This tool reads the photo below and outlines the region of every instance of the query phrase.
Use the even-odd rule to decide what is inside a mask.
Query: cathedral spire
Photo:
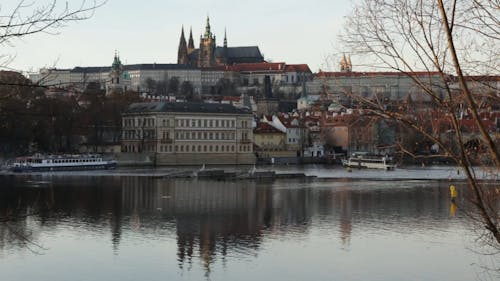
[[[210,38],[211,36],[210,23],[209,16],[207,16],[206,26],[205,33],[205,38]]]
[[[192,32],[192,27],[190,27],[190,31],[188,45],[188,53],[190,53],[195,49],[194,44],[194,42]]]
[[[184,33],[184,29],[182,25],[181,34],[181,36],[179,44],[178,53],[178,64],[187,64],[188,60],[188,54],[186,41]]]
[[[340,70],[343,72],[347,71],[347,59],[345,53],[344,53],[340,62]]]
[[[223,45],[226,49],[227,47],[227,33],[225,28],[224,35],[224,43],[223,44],[225,45]]]

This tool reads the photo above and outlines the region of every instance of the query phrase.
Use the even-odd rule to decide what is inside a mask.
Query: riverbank
[[[141,177],[169,178],[178,176],[187,177],[191,177],[202,169],[207,171],[212,170],[222,170],[228,174],[228,179],[233,177],[233,175],[242,175],[254,173],[274,172],[277,178],[286,178],[286,175],[303,174],[303,177],[313,177],[317,179],[384,180],[465,180],[466,178],[463,172],[452,166],[429,166],[425,167],[413,166],[401,168],[397,168],[393,171],[375,170],[365,170],[352,169],[351,172],[339,166],[325,165],[273,165],[255,166],[251,165],[241,166],[210,166],[163,167],[156,168],[152,167],[123,167],[113,170],[78,171],[43,172],[31,173],[15,173],[4,171],[0,172],[0,175],[17,176],[24,176],[33,175],[45,177],[74,176],[99,176],[122,177],[134,176]],[[494,172],[478,168],[476,169],[478,178],[489,180],[499,180],[498,176],[499,172]]]

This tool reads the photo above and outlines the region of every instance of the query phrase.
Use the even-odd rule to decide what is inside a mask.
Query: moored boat
[[[391,170],[395,169],[395,165],[391,163],[391,158],[387,156],[376,155],[368,153],[356,152],[349,158],[342,161],[343,166],[347,168],[359,168],[378,169]]]
[[[8,164],[8,170],[15,172],[42,171],[53,171],[76,170],[112,169],[117,167],[117,162],[114,160],[106,159],[99,155],[94,154],[82,155],[45,155],[37,154],[33,156],[19,157]]]

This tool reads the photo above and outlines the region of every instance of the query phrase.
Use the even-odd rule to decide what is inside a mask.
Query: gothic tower
[[[345,54],[344,54],[341,60],[340,65],[340,71],[343,72],[352,72],[352,65],[350,55],[349,55],[347,59]]]
[[[127,91],[127,87],[130,86],[130,77],[124,69],[123,65],[117,52],[115,50],[115,54],[109,75],[109,79],[106,83],[106,95],[113,93],[122,93]]]
[[[207,15],[207,21],[204,36],[200,37],[200,44],[198,60],[198,67],[211,67],[215,65],[216,36],[211,33],[210,27],[209,18]]]
[[[115,50],[115,54],[111,69],[110,73],[109,74],[111,81],[111,85],[116,85],[120,84],[120,78],[123,72],[123,66],[119,57],[116,51]]]
[[[188,54],[190,54],[194,51],[195,47],[194,46],[194,42],[192,34],[192,28],[190,28],[190,32],[187,50]]]
[[[181,36],[178,51],[178,59],[177,63],[180,64],[187,64],[189,63],[188,56],[188,51],[186,42],[184,34],[184,30],[182,26]]]

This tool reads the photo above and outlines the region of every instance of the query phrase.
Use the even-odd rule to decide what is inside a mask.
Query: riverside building
[[[244,108],[237,108],[228,104],[188,103],[177,103],[157,102],[153,103],[135,103],[129,106],[128,110],[122,116],[122,152],[129,155],[138,154],[153,156],[155,165],[191,165],[214,164],[255,164],[255,157],[253,151],[253,131],[252,124],[253,116],[251,110]]]

